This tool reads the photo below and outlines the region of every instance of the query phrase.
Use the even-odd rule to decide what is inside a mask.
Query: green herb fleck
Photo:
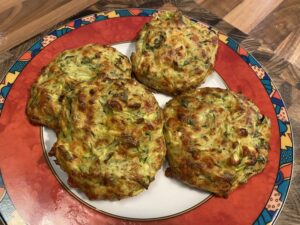
[[[87,64],[91,63],[91,59],[85,57],[85,59],[84,57],[81,61],[82,64]]]
[[[196,125],[195,124],[195,121],[193,119],[189,118],[188,117],[187,122],[188,124],[192,126]]]
[[[265,157],[261,156],[258,156],[257,158],[257,162],[261,163],[265,163],[266,161]]]
[[[186,108],[187,108],[189,103],[187,99],[183,98],[180,100],[180,105]]]

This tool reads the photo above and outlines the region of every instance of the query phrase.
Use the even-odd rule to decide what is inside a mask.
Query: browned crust
[[[218,36],[216,31],[197,23],[192,22],[187,18],[183,16],[180,12],[166,12],[159,13],[148,23],[144,27],[139,34],[138,40],[136,44],[136,52],[131,55],[131,59],[133,66],[133,71],[135,76],[139,81],[152,88],[160,92],[170,95],[176,95],[200,85],[210,73],[212,71],[218,46]]]
[[[62,111],[60,120],[61,128],[58,133],[58,139],[51,151],[50,155],[55,156],[60,167],[69,174],[70,184],[77,187],[91,199],[119,199],[136,195],[148,187],[164,160],[166,149],[163,134],[163,127],[162,112],[152,94],[140,84],[133,80],[112,80],[107,78],[79,84],[64,100],[66,106]]]
[[[176,178],[191,186],[212,192],[221,197],[227,197],[229,193],[242,184],[247,182],[248,179],[258,173],[262,172],[268,160],[269,143],[270,133],[270,123],[269,119],[260,114],[256,106],[251,102],[235,94],[228,90],[224,90],[217,88],[202,88],[178,96],[172,100],[168,102],[164,110],[165,121],[164,132],[167,145],[167,158],[169,163],[169,167],[166,172],[167,176]]]

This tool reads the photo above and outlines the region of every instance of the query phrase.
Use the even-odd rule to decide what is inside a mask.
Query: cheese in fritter
[[[49,155],[55,156],[59,165],[69,176],[69,183],[83,191],[90,199],[119,199],[136,195],[146,189],[154,178],[157,171],[161,166],[165,156],[166,149],[163,134],[163,121],[162,112],[154,96],[144,86],[133,80],[121,79],[117,80],[107,79],[97,79],[97,80],[80,84],[62,100],[65,107],[61,111],[60,124],[61,129],[57,134],[58,138]]]
[[[182,94],[178,96],[167,103],[164,112],[165,121],[164,132],[167,148],[167,158],[169,165],[165,175],[176,178],[191,186],[212,192],[219,196],[226,197],[232,191],[242,184],[246,183],[250,177],[262,172],[268,160],[270,129],[270,120],[260,113],[257,107],[243,96],[230,91],[217,88],[202,88]]]
[[[165,94],[174,95],[197,86],[202,83],[212,70],[214,65],[218,44],[218,36],[216,31],[201,24],[192,21],[188,18],[184,16],[179,12],[162,11],[154,15],[150,22],[146,24],[140,32],[136,45],[136,52],[131,55],[133,71],[138,80],[149,87]]]
[[[47,126],[55,130],[58,129],[57,126],[58,117],[60,113],[62,105],[62,102],[67,92],[71,91],[78,83],[86,81],[92,80],[98,77],[107,77],[112,79],[125,78],[129,79],[131,76],[131,65],[128,58],[115,49],[111,47],[94,44],[90,44],[76,49],[67,50],[58,55],[48,66],[44,68],[37,80],[32,86],[30,98],[27,107],[27,114],[31,122],[38,124]]]

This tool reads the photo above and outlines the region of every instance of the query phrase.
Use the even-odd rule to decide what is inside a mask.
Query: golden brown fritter
[[[167,158],[169,163],[169,167],[166,172],[167,176],[176,178],[191,186],[212,192],[219,196],[226,197],[229,193],[240,185],[247,182],[250,177],[258,173],[262,172],[268,160],[268,156],[270,131],[270,120],[260,113],[258,109],[254,104],[243,97],[230,91],[217,88],[201,88],[178,96],[167,103],[164,112],[165,119],[164,132],[167,148]]]
[[[111,47],[94,44],[90,44],[76,49],[67,50],[58,55],[41,73],[37,81],[33,84],[29,101],[27,107],[27,114],[29,119],[34,123],[47,126],[55,130],[58,129],[57,126],[58,117],[60,113],[62,105],[62,101],[66,94],[74,88],[78,83],[86,81],[92,80],[98,77],[107,77],[112,79],[125,78],[129,79],[131,76],[131,65],[128,58],[115,49]]]
[[[163,134],[163,121],[162,112],[152,94],[136,81],[123,79],[116,80],[106,79],[98,79],[93,81],[80,84],[64,98],[63,103],[64,107],[61,112],[60,123],[61,131],[57,134],[58,138],[49,155],[55,156],[59,165],[69,176],[69,182],[74,186],[79,188],[91,199],[119,199],[136,195],[146,189],[154,178],[157,171],[161,166],[165,156],[166,149]]]
[[[136,52],[131,55],[133,71],[137,79],[144,84],[158,91],[166,94],[175,95],[190,88],[195,87],[202,83],[212,70],[215,60],[218,44],[218,36],[216,31],[205,26],[199,23],[194,22],[184,16],[179,12],[161,11],[155,15],[151,21],[144,26],[139,35],[136,45]]]

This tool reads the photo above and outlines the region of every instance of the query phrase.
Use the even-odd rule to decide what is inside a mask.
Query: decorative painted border
[[[273,190],[265,207],[254,223],[256,225],[273,224],[277,218],[283,206],[283,204],[286,199],[291,180],[293,163],[293,147],[291,126],[287,115],[287,111],[281,98],[279,93],[275,87],[269,76],[256,59],[231,38],[221,33],[218,38],[239,55],[254,71],[264,87],[274,107],[280,132],[280,138],[281,142],[279,168]],[[5,101],[14,83],[18,76],[25,67],[39,52],[56,39],[80,27],[90,24],[94,22],[118,17],[139,16],[145,16],[147,17],[152,15],[158,10],[148,9],[119,9],[112,11],[89,15],[75,20],[53,31],[38,41],[26,52],[22,55],[10,69],[0,84],[0,117],[4,106]],[[16,213],[15,209],[9,197],[6,193],[0,201],[0,212],[9,218],[13,218],[14,213]],[[3,181],[0,184],[0,190],[5,191]],[[6,212],[3,207],[14,209]],[[3,180],[0,173],[0,180]]]
[[[277,120],[280,134],[280,153],[279,168],[273,189],[272,193],[270,195],[269,199],[261,213],[253,224],[256,225],[266,225],[274,224],[281,210],[286,199],[291,180],[292,175],[293,163],[293,146],[291,125],[288,117],[286,109],[280,95],[273,82],[267,73],[262,67],[259,62],[236,42],[231,38],[223,34],[219,35],[219,39],[223,42],[239,55],[252,69],[260,80],[266,91],[274,107],[275,112],[277,116]]]
[[[12,224],[25,225],[25,223],[18,213],[12,202],[12,201],[7,192],[5,188],[5,187],[2,175],[0,170],[0,224],[4,223],[10,225],[8,224]]]

